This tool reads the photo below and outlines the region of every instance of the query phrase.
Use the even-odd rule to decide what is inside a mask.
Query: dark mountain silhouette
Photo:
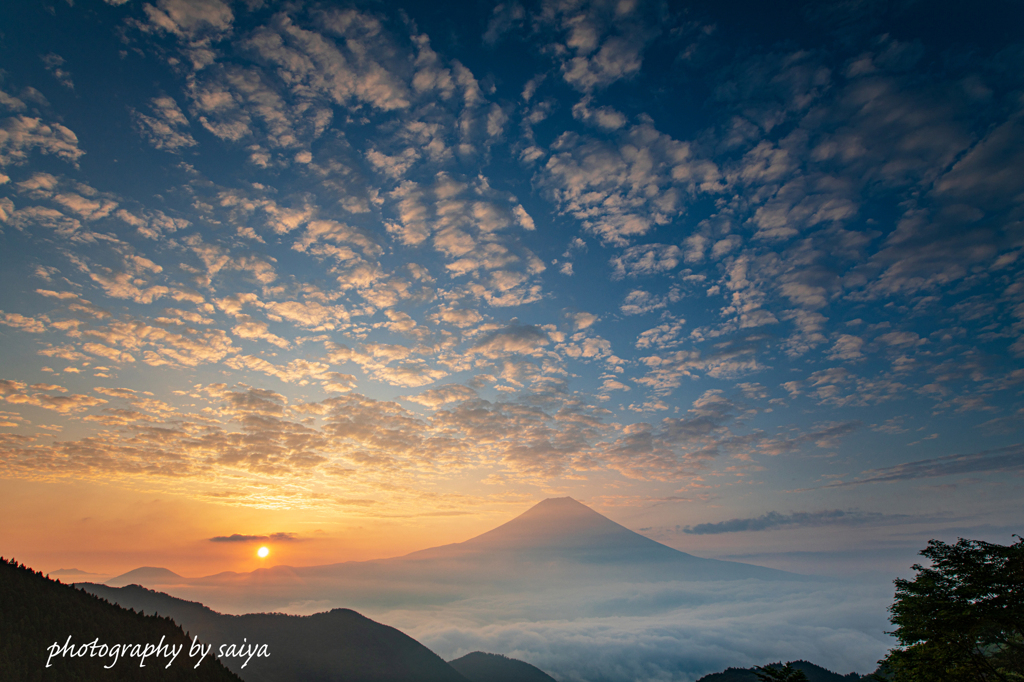
[[[448,663],[471,682],[556,682],[553,678],[538,668],[522,661],[495,654],[486,653],[477,651],[458,658]]]
[[[131,584],[179,584],[186,581],[187,579],[165,568],[153,567],[141,567],[107,580],[106,584],[118,587]]]
[[[278,566],[246,573],[229,572],[188,580],[166,570],[138,569],[107,582],[111,585],[123,585],[126,581],[168,589],[178,596],[201,601],[227,611],[290,611],[297,602],[326,602],[363,609],[433,606],[482,595],[556,590],[562,587],[597,587],[613,583],[720,580],[807,580],[812,578],[744,563],[699,558],[669,547],[623,527],[571,498],[546,499],[512,520],[467,541],[419,551],[395,558],[304,567]],[[581,602],[575,612],[597,615],[593,601]]]
[[[169,618],[136,613],[37,573],[22,565],[0,558],[0,679],[9,682],[52,680],[71,682],[102,680],[113,682],[159,681],[238,682],[238,678],[216,660],[207,657],[197,669],[192,668],[199,659],[190,659],[188,655],[191,640],[182,629]],[[81,645],[98,640],[98,644],[159,644],[162,637],[165,644],[182,645],[183,649],[169,669],[165,667],[169,658],[149,658],[145,667],[139,667],[139,657],[102,657],[81,657],[49,656],[48,647],[56,643],[65,646],[70,635],[72,644]]]
[[[846,675],[841,675],[804,660],[792,661],[792,667],[805,673],[809,682],[866,682],[871,681],[871,676],[861,676],[852,672]],[[729,668],[723,672],[713,673],[700,678],[697,682],[760,682],[753,668]],[[783,666],[781,662],[768,665]]]
[[[144,612],[169,615],[189,630],[207,641],[225,643],[250,643],[267,644],[271,655],[266,658],[253,658],[245,668],[240,667],[245,659],[222,659],[225,664],[248,682],[466,682],[465,678],[434,653],[415,640],[394,628],[376,622],[346,608],[307,616],[294,616],[277,613],[265,613],[236,616],[220,614],[199,603],[179,599],[135,585],[118,588],[95,584],[82,584],[84,589],[124,606]]]

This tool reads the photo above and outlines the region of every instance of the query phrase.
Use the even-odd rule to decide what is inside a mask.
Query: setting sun
[[[260,558],[266,558],[269,554],[269,549],[265,546],[263,546],[258,549],[257,553]]]

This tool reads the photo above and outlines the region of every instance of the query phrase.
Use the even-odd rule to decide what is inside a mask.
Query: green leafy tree
[[[804,672],[793,667],[791,663],[788,663],[784,666],[779,665],[757,666],[755,669],[755,674],[761,682],[808,682],[808,678]]]
[[[920,554],[931,560],[931,567],[914,564],[917,575],[914,580],[896,579],[895,603],[890,607],[891,621],[896,628],[893,632],[902,646],[891,651],[882,664],[894,682],[1024,682],[1024,540],[1015,535],[1018,541],[1008,546],[962,539],[952,546],[933,539]]]

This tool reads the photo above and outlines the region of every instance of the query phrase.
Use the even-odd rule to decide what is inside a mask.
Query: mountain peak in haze
[[[442,560],[465,562],[466,567],[480,561],[496,563],[503,566],[519,565],[524,572],[536,567],[547,572],[560,566],[580,578],[584,568],[599,569],[615,568],[636,579],[731,579],[748,578],[779,579],[796,578],[793,574],[741,563],[699,558],[655,541],[617,523],[570,497],[545,499],[506,523],[467,541],[421,551],[391,561],[412,560],[416,562]]]
[[[538,549],[552,547],[566,549],[587,547],[595,549],[599,547],[613,545],[617,546],[656,543],[626,528],[570,497],[545,499],[505,524],[462,543],[463,547],[477,549]]]
[[[106,584],[112,586],[119,587],[131,584],[164,585],[181,583],[188,580],[166,568],[156,567],[140,567],[108,580]]]
[[[492,530],[463,542],[420,551],[392,561],[446,559],[495,561],[509,566],[515,563],[551,566],[575,562],[588,565],[632,564],[648,567],[662,565],[666,562],[700,564],[724,563],[701,559],[669,547],[626,528],[570,497],[545,499],[511,520]]]
[[[579,502],[570,496],[565,497],[551,498],[547,498],[538,503],[524,514],[536,509],[548,507],[551,508],[577,508],[592,511],[589,507]]]
[[[519,516],[522,517],[530,514],[545,513],[556,513],[564,515],[586,515],[586,514],[602,516],[589,507],[571,497],[547,498],[538,503]]]

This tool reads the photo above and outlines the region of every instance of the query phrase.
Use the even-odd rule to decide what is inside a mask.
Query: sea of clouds
[[[402,630],[448,660],[476,651],[499,653],[532,663],[564,682],[691,682],[710,672],[783,660],[805,659],[841,673],[870,673],[894,642],[888,634],[887,608],[893,599],[891,585],[874,582],[809,581],[805,582],[769,582],[754,580],[719,582],[684,582],[606,585],[474,598],[436,608],[366,612],[368,616]]]

